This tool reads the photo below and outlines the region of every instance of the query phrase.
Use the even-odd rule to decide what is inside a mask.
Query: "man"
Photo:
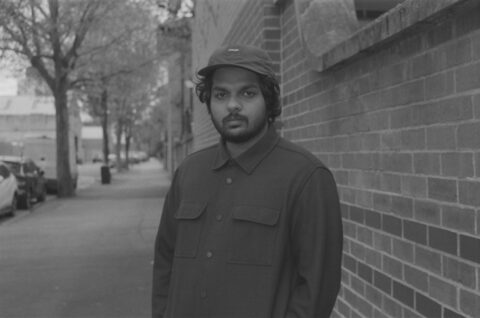
[[[206,104],[214,126],[221,136],[219,144],[192,154],[183,162],[175,174],[165,202],[155,247],[153,286],[153,317],[196,317],[239,318],[328,317],[332,311],[340,284],[342,241],[342,227],[338,196],[334,179],[329,170],[315,157],[303,149],[279,137],[272,122],[280,114],[279,87],[270,59],[264,51],[251,47],[234,45],[218,49],[213,53],[207,66],[198,72],[199,78],[196,89],[199,99]]]

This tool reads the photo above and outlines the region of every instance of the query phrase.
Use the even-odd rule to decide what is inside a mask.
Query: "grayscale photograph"
[[[0,318],[480,318],[480,0],[0,0]]]

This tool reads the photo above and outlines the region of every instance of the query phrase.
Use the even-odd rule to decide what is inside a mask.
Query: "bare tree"
[[[2,0],[0,4],[0,52],[12,52],[26,59],[35,68],[51,90],[55,100],[56,122],[58,196],[65,197],[74,195],[74,184],[69,163],[69,114],[67,93],[75,84],[75,72],[81,59],[80,50],[89,32],[103,23],[103,19],[118,2],[113,0],[104,0],[100,1],[88,0]]]
[[[91,33],[89,40],[84,47],[85,54],[89,54],[88,64],[79,69],[78,83],[88,98],[90,113],[101,121],[104,134],[104,144],[103,151],[104,161],[108,164],[109,146],[108,132],[112,122],[116,124],[116,135],[120,138],[124,130],[127,115],[135,112],[135,101],[149,89],[149,83],[155,80],[157,72],[156,29],[158,23],[155,16],[151,14],[148,1],[135,2],[127,1],[123,5],[119,5],[109,14],[109,18],[102,26]],[[97,50],[96,47],[102,47],[102,50]]]

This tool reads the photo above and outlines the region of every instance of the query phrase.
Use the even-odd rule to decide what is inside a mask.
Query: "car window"
[[[6,165],[0,164],[0,177],[4,179],[8,178],[10,176],[10,172],[8,168],[5,166]]]

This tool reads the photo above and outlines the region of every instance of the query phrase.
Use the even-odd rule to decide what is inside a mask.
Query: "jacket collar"
[[[219,170],[226,165],[229,161],[235,163],[243,169],[247,174],[251,174],[260,163],[271,151],[277,143],[280,138],[276,131],[274,125],[270,125],[270,126],[265,134],[259,141],[236,158],[232,158],[227,149],[224,141],[222,140],[218,143],[217,152],[213,164],[213,170]]]

